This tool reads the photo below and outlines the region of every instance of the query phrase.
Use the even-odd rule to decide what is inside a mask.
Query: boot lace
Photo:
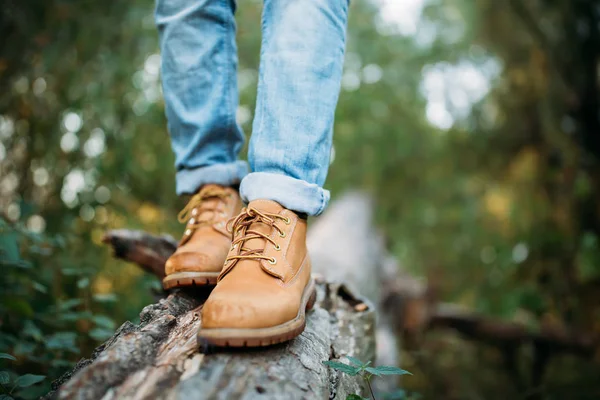
[[[255,239],[263,239],[272,244],[276,250],[281,250],[280,246],[268,234],[248,228],[253,224],[257,222],[263,223],[275,229],[282,239],[286,236],[285,231],[276,224],[276,220],[281,220],[286,224],[290,224],[290,218],[276,214],[260,211],[252,207],[248,207],[241,212],[238,216],[230,220],[227,225],[227,229],[231,232],[233,237],[232,246],[234,249],[239,245],[240,247],[237,254],[227,257],[226,264],[233,261],[230,268],[239,260],[267,260],[271,265],[277,262],[275,258],[270,257],[263,255],[264,249],[249,249],[243,246],[248,240]],[[242,233],[238,238],[238,233]]]
[[[181,223],[187,223],[187,228],[184,234],[184,237],[190,236],[195,230],[203,226],[211,225],[216,222],[220,213],[216,206],[210,207],[206,204],[206,200],[213,199],[224,199],[230,196],[228,193],[220,189],[214,188],[207,188],[194,195],[178,215],[178,221]],[[202,218],[197,217],[202,215]]]

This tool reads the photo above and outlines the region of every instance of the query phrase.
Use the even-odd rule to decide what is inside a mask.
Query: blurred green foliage
[[[412,26],[399,0],[381,8],[367,0],[356,0],[352,5],[344,78],[335,127],[335,157],[327,183],[334,196],[349,188],[362,188],[376,195],[378,220],[403,267],[427,278],[441,300],[456,302],[494,316],[523,322],[533,329],[544,326],[588,332],[597,337],[600,332],[600,274],[598,242],[600,231],[600,142],[598,62],[600,8],[591,0],[428,0]],[[174,195],[174,171],[160,90],[158,50],[150,0],[125,3],[64,0],[8,0],[0,11],[0,207],[3,215],[0,230],[0,351],[14,356],[16,360],[0,359],[0,385],[10,387],[24,373],[47,376],[43,381],[12,392],[15,396],[33,398],[49,390],[51,381],[89,353],[125,319],[135,320],[140,309],[151,301],[158,282],[132,266],[113,260],[107,250],[99,245],[105,229],[125,227],[180,235],[175,216],[183,202]],[[443,335],[428,335],[418,352],[406,352],[402,366],[414,373],[409,386],[430,398],[593,398],[599,395],[597,363],[563,355],[549,360],[544,382],[520,381],[515,376],[530,376],[531,353],[520,354],[518,365],[506,368],[498,351]],[[255,0],[238,4],[240,123],[250,133],[259,55],[261,1]]]

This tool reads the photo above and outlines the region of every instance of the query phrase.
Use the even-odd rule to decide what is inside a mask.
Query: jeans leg
[[[249,160],[252,172],[242,180],[240,191],[245,202],[261,198],[275,200],[287,208],[310,215],[318,215],[323,211],[329,201],[329,192],[323,188],[329,165],[334,117],[341,81],[345,43],[348,5],[348,0],[264,0],[261,57],[256,110],[249,150]]]
[[[163,92],[169,131],[177,169],[176,184],[178,194],[195,193],[202,184],[213,183],[225,185],[238,184],[247,173],[248,168],[245,162],[236,160],[244,142],[244,136],[235,119],[238,102],[237,81],[237,51],[235,39],[234,0],[156,0],[155,18],[158,29],[161,54]]]

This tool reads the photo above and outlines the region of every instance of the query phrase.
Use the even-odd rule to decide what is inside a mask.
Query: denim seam
[[[324,210],[325,206],[325,197],[324,192],[322,188],[319,188],[318,193],[319,191],[320,197],[320,204],[318,212],[316,213],[317,215],[321,214]]]
[[[229,112],[227,112],[227,125],[230,130],[235,133],[235,121],[236,109],[235,111],[232,98],[234,95],[233,90],[235,90],[238,85],[230,85],[228,96],[227,94],[227,106]],[[228,51],[227,56],[229,60],[234,52],[232,48],[231,40],[227,40],[226,46]],[[232,17],[229,22],[230,28],[233,28],[233,41],[235,41],[235,23],[232,8]],[[232,77],[232,69],[235,69],[231,66],[227,70],[228,81],[233,83],[233,79],[237,79],[237,77]],[[231,0],[224,0],[226,4],[228,2],[231,8]],[[235,155],[231,158],[237,158]]]
[[[263,13],[261,17],[262,38],[261,41],[260,57],[259,70],[257,93],[257,104],[260,108],[260,111],[256,110],[255,113],[259,114],[260,118],[258,122],[256,131],[260,134],[263,130],[265,113],[264,95],[260,96],[264,99],[258,99],[258,95],[262,90],[263,92],[265,87],[261,88],[261,82],[265,81],[264,77],[265,61],[265,53],[268,46],[268,42],[269,34],[268,35],[269,25],[267,22],[268,8],[273,7],[268,1],[264,1]],[[256,132],[252,131],[253,135]]]

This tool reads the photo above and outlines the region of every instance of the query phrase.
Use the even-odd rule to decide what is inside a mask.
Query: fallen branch
[[[451,329],[468,339],[505,348],[529,343],[538,346],[544,346],[552,353],[570,353],[585,357],[592,356],[599,343],[598,338],[591,334],[571,330],[565,327],[553,325],[543,325],[537,330],[520,323],[496,319],[475,313],[451,304],[439,304],[435,302],[435,297],[427,287],[412,278],[403,276],[388,282],[385,287],[382,302],[383,313],[395,315],[394,322],[395,329],[403,334],[414,335],[430,330],[441,329]]]
[[[168,235],[155,236],[142,231],[120,230],[113,230],[106,233],[102,239],[103,243],[110,244],[114,251],[114,256],[116,257],[136,264],[146,271],[156,276],[160,279],[165,277],[164,269],[165,261],[175,250],[177,246],[177,241]]]
[[[456,332],[465,339],[478,343],[490,345],[498,349],[503,358],[503,365],[519,391],[536,390],[542,384],[545,372],[552,358],[560,354],[571,354],[586,358],[593,358],[597,352],[600,342],[598,337],[588,333],[575,331],[563,326],[543,324],[537,329],[533,329],[521,323],[501,320],[478,314],[452,304],[439,304],[436,300],[435,290],[409,276],[396,276],[385,280],[380,311],[390,319],[394,331],[404,339],[404,347],[408,347],[412,344],[422,345],[421,339],[428,332],[439,330],[450,330]],[[517,357],[523,346],[530,346],[532,357],[528,362],[530,373],[522,373]]]
[[[552,353],[570,353],[585,357],[592,356],[599,342],[591,335],[586,333],[573,331],[561,326],[541,326],[539,330],[533,330],[520,323],[493,319],[455,308],[457,307],[439,305],[432,315],[429,324],[429,329],[444,328],[453,329],[466,338],[498,346],[504,346],[509,345],[516,346],[529,343],[535,346],[546,347]]]

